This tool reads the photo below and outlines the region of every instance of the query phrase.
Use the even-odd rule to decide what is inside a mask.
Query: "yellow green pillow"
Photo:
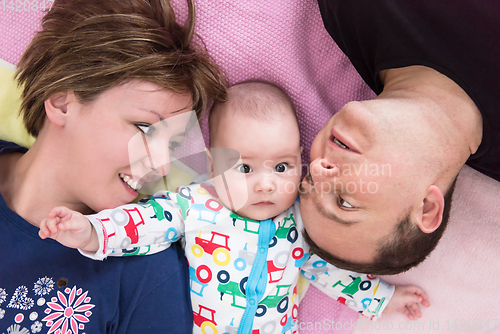
[[[19,113],[21,101],[21,90],[14,79],[14,72],[4,66],[0,66],[0,139],[13,142],[28,148],[33,144],[34,138],[27,133]]]

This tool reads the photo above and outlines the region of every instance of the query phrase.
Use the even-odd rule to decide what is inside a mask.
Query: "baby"
[[[228,101],[212,108],[209,122],[211,141],[210,166],[215,177],[209,182],[180,187],[177,192],[162,191],[137,204],[130,204],[88,216],[61,207],[55,208],[41,225],[40,236],[53,238],[70,247],[78,248],[89,257],[102,259],[109,255],[118,256],[149,254],[167,248],[171,243],[183,238],[185,253],[190,265],[191,294],[194,319],[194,333],[290,333],[298,331],[297,318],[298,305],[297,284],[300,273],[324,292],[371,319],[379,317],[384,310],[388,313],[398,311],[413,319],[413,314],[420,318],[419,304],[429,306],[426,294],[416,286],[390,286],[373,276],[344,271],[331,266],[315,255],[311,255],[302,235],[303,228],[299,208],[298,189],[301,178],[301,150],[298,124],[292,102],[282,90],[268,83],[246,82],[231,87],[228,92]]]

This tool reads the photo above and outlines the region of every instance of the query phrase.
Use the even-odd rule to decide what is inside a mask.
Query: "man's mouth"
[[[122,173],[120,173],[119,176],[129,187],[130,188],[135,191],[139,191],[141,189],[142,185],[142,184],[137,181],[133,182],[135,181],[130,177],[129,176]]]

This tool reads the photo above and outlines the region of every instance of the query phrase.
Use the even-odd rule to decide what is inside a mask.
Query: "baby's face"
[[[229,148],[238,152],[242,158],[229,162],[221,162],[221,156],[212,155],[215,175],[224,173],[214,179],[214,184],[218,194],[224,205],[241,216],[256,220],[264,220],[276,216],[291,206],[297,197],[298,193],[298,186],[301,179],[301,157],[300,138],[298,126],[293,116],[284,116],[275,122],[260,121],[251,117],[237,115],[227,117],[219,123],[212,141],[212,148]],[[226,170],[230,164],[230,169]],[[225,184],[222,175],[225,179]]]

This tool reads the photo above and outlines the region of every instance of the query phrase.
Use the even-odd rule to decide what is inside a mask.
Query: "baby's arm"
[[[407,316],[411,320],[413,320],[415,316],[420,319],[421,313],[419,303],[426,307],[430,307],[430,303],[426,294],[423,290],[418,287],[411,285],[407,285],[405,286],[396,286],[395,291],[386,308],[383,313],[386,314],[397,312],[400,312]]]
[[[39,235],[42,239],[51,238],[70,248],[78,248],[85,251],[94,252],[99,248],[98,238],[95,230],[88,219],[80,213],[61,206],[53,208],[46,219],[41,222],[40,227]]]
[[[406,315],[409,319],[413,319],[412,310],[418,318],[421,316],[419,307],[419,303],[427,307],[430,305],[427,299],[427,295],[419,288],[414,286],[397,286],[389,285],[376,277],[371,275],[367,275],[339,269],[332,265],[327,263],[316,255],[314,255],[301,267],[303,276],[318,288],[326,294],[371,319],[380,317],[383,312],[389,313],[399,311]]]
[[[171,243],[177,241],[184,233],[184,223],[183,216],[186,210],[182,211],[174,200],[170,199],[168,193],[160,192],[160,196],[152,198],[138,204],[128,204],[114,209],[104,210],[98,213],[86,216],[66,208],[55,208],[49,217],[41,223],[40,235],[42,238],[51,237],[66,246],[79,249],[83,255],[95,259],[103,259],[110,255],[115,256],[143,255],[156,253],[170,247]]]

